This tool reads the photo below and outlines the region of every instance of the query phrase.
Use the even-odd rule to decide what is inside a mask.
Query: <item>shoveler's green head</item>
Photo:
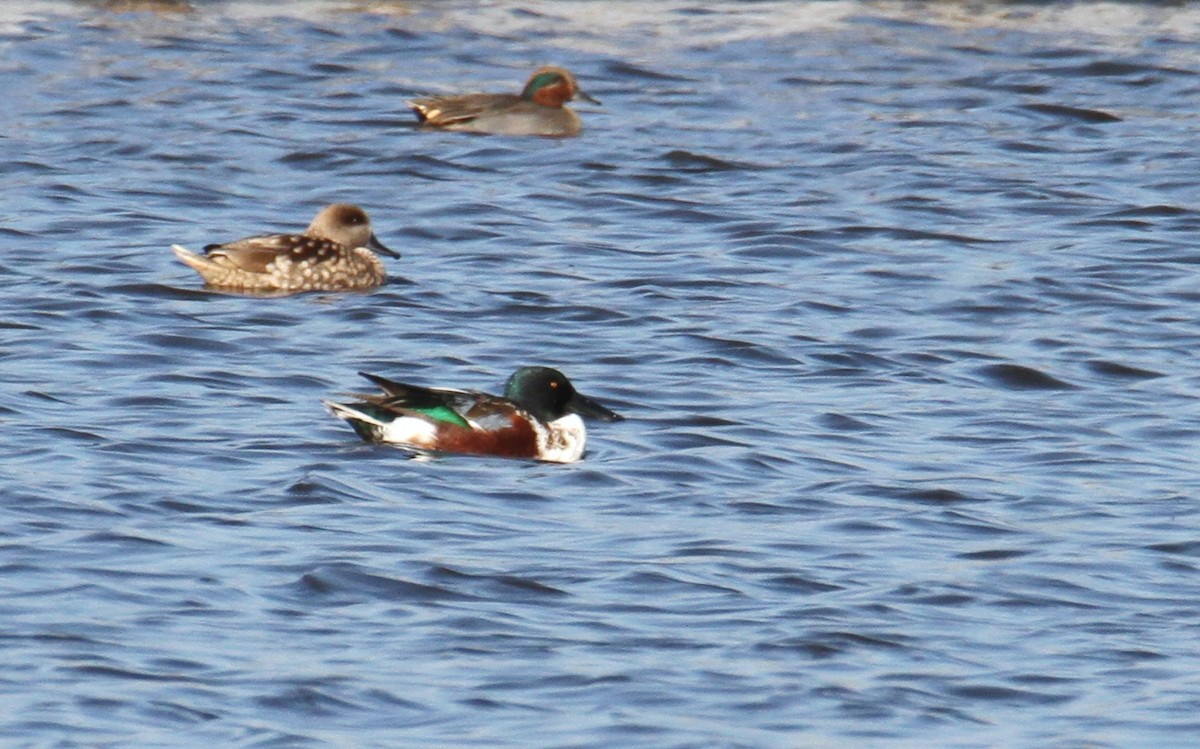
[[[577,392],[567,377],[557,370],[549,367],[534,366],[519,368],[508,380],[505,391],[505,397],[539,420],[545,422],[554,421],[569,413],[605,421],[620,421],[622,417],[593,400]]]
[[[531,75],[521,95],[523,99],[548,107],[561,108],[565,102],[578,98],[597,104],[601,103],[579,89],[578,84],[570,72],[561,67],[547,66],[539,69]]]

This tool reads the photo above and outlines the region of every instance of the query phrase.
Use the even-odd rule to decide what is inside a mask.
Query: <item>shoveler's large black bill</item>
[[[608,409],[594,400],[576,392],[567,404],[567,409],[584,417],[610,422],[623,420],[624,417]]]
[[[574,98],[583,100],[597,105],[601,105],[600,101],[583,91],[577,89]]]
[[[381,243],[373,233],[367,243],[368,248],[376,252],[384,254],[394,258],[399,258],[402,256],[397,252],[392,250]]]

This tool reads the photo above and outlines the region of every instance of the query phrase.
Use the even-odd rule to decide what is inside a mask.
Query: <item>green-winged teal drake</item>
[[[587,435],[581,416],[613,422],[624,418],[578,392],[564,374],[552,368],[538,366],[519,368],[508,380],[503,397],[472,391],[422,387],[396,382],[360,371],[361,375],[382,388],[383,395],[354,395],[362,400],[351,403],[324,402],[333,415],[349,422],[363,440],[390,443],[421,451],[477,454],[567,463],[577,461],[583,454]]]
[[[204,247],[205,255],[198,255],[178,245],[171,246],[177,257],[197,271],[210,286],[229,290],[255,292],[290,292],[369,289],[386,281],[385,268],[375,252],[398,258],[399,254],[384,246],[375,236],[366,212],[357,206],[345,204],[333,204],[322,210],[302,234],[277,234],[251,237],[223,244],[211,244]]]
[[[563,104],[577,98],[598,104],[597,100],[580,90],[572,74],[564,68],[551,66],[538,69],[531,76],[520,94],[502,94],[474,93],[420,98],[409,102],[422,124],[430,127],[450,130],[504,135],[575,136],[582,132],[582,122],[578,114]]]

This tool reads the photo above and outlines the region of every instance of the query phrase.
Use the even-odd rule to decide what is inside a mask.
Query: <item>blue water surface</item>
[[[0,8],[0,185],[0,477],[0,744],[17,747],[1187,747],[1200,733],[1200,291],[1198,130],[1200,9],[1191,4],[528,2],[83,3],[52,0]],[[497,391],[515,367],[550,364],[628,420],[591,426],[586,459],[570,466],[452,456],[420,461],[395,448],[363,444],[319,402],[366,386],[359,369],[417,383]],[[337,200],[366,207],[381,240],[404,254],[376,292],[256,298],[210,292],[168,249],[304,227],[321,206]],[[584,136],[562,141],[418,131],[405,99],[462,90],[515,90],[540,63],[565,64],[604,106],[581,104]]]

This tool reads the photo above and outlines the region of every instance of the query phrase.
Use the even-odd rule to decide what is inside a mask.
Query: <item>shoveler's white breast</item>
[[[586,441],[586,431],[582,419],[576,414],[568,414],[544,425],[535,422],[538,442],[538,458],[545,461],[567,463],[578,461],[583,454]]]

